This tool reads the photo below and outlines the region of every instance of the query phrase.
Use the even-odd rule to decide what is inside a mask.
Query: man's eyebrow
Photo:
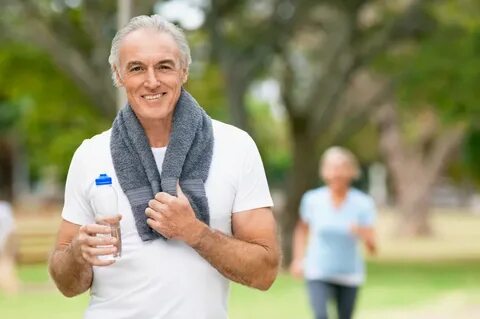
[[[175,61],[172,59],[164,59],[159,61],[155,64],[157,65],[168,64],[174,66],[175,66]]]

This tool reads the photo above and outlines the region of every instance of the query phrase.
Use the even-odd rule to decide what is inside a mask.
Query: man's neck
[[[168,145],[172,124],[172,118],[171,116],[165,119],[151,121],[140,120],[141,123],[145,131],[145,133],[149,142],[150,146],[155,148],[164,147]]]

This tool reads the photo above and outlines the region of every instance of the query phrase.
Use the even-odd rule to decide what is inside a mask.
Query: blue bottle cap
[[[105,173],[101,173],[97,179],[95,179],[96,186],[97,185],[111,185],[112,183],[112,179]]]

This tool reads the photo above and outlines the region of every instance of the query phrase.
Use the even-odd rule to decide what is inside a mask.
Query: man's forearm
[[[71,245],[59,248],[57,247],[50,257],[49,264],[49,272],[59,290],[67,297],[72,297],[80,294],[88,290],[91,285],[93,277],[93,272],[92,268],[89,264],[80,262],[75,258]]]
[[[224,276],[233,281],[262,290],[267,290],[276,278],[279,262],[279,255],[278,248],[272,248],[260,243],[246,242],[226,235],[209,227],[205,227],[202,232],[199,239],[192,247],[204,258]]]

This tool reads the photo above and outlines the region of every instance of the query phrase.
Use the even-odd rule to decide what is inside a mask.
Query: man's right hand
[[[80,227],[78,235],[72,240],[72,249],[75,260],[81,264],[87,263],[93,266],[107,266],[113,264],[116,260],[103,260],[98,258],[98,256],[107,255],[111,255],[117,251],[116,245],[117,241],[116,237],[104,236],[97,236],[97,234],[111,235],[111,227],[97,224],[88,224]],[[118,220],[122,217],[119,215]],[[101,247],[103,246],[110,246],[108,247]]]

